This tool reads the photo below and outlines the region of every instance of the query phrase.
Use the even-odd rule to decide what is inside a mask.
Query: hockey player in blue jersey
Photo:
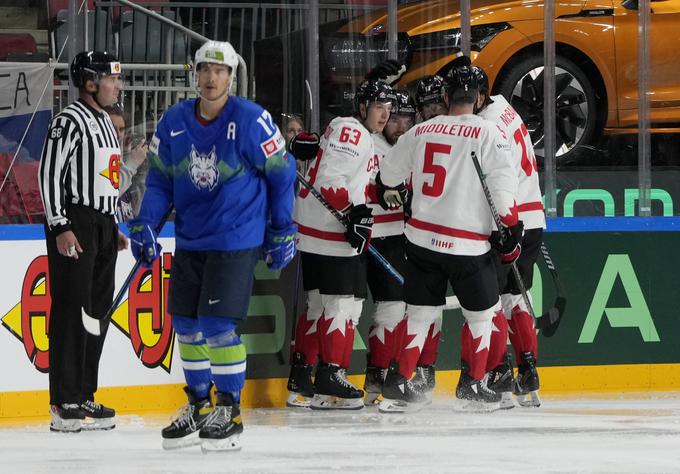
[[[245,382],[246,350],[235,330],[247,314],[255,264],[263,257],[271,269],[282,269],[294,257],[296,226],[291,218],[294,199],[295,159],[285,151],[285,141],[268,112],[258,105],[242,98],[229,96],[229,89],[238,65],[238,57],[230,43],[209,41],[198,50],[195,56],[197,99],[184,101],[171,107],[159,122],[149,148],[150,167],[146,191],[139,215],[130,225],[133,255],[149,266],[161,253],[154,229],[169,206],[174,205],[176,212],[175,227],[176,247],[170,284],[169,305],[187,385],[185,389],[189,400],[172,423],[162,431],[164,449],[173,449],[200,443],[204,452],[240,449],[239,435],[243,430],[240,413],[240,394]],[[217,390],[215,407],[211,402],[210,390],[213,382]]]

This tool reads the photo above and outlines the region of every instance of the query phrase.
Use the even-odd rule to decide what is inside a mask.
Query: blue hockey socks
[[[199,323],[198,319],[175,315],[172,315],[172,323],[177,336],[180,356],[185,377],[188,386],[194,394],[200,399],[208,397],[211,385],[211,377],[208,345],[200,329]]]
[[[218,392],[230,393],[236,403],[240,401],[240,393],[245,383],[246,361],[246,350],[235,330],[238,323],[230,318],[210,316],[199,316],[199,324],[207,342],[212,376]]]

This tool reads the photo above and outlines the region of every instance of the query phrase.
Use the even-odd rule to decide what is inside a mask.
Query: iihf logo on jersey
[[[207,188],[210,192],[215,187],[218,181],[219,171],[216,165],[217,158],[215,145],[212,149],[209,154],[200,154],[192,144],[191,155],[191,159],[189,167],[189,174],[192,181],[199,190]]]

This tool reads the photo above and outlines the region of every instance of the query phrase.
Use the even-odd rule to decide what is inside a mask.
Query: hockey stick
[[[304,177],[298,170],[297,175],[299,182],[308,189],[314,196],[341,224],[346,225],[344,216],[327,201]],[[390,275],[402,285],[404,284],[404,278],[374,247],[369,244],[368,249],[369,253],[381,264]]]
[[[522,277],[515,262],[512,262],[511,268],[525,304],[537,327],[543,331],[547,330],[554,334],[553,324],[551,320],[550,311],[538,318],[536,316]],[[498,231],[500,235],[499,237],[501,244],[504,243],[505,239],[502,229],[502,223],[498,212],[488,187],[478,159],[475,152],[473,150],[471,157],[481,184],[492,215]],[[556,322],[559,323],[559,317]]]
[[[86,312],[84,308],[81,308],[82,318],[82,323],[86,331],[92,335],[99,336],[103,334],[113,314],[120,304],[124,296],[142,264],[141,260],[137,260],[127,277],[119,291],[116,295],[111,306],[106,313],[103,318],[99,319],[91,316]],[[162,217],[155,229],[156,234],[159,234],[175,207],[171,204]]]
[[[540,251],[553,280],[556,290],[556,297],[553,306],[543,317],[547,317],[548,319],[542,333],[545,337],[549,337],[553,336],[558,327],[565,312],[566,304],[566,297],[555,267],[546,246],[544,242],[541,242]]]

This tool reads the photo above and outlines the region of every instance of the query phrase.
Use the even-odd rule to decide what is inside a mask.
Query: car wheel
[[[599,133],[597,96],[592,82],[580,67],[567,58],[559,55],[556,58],[556,155],[560,164],[575,159],[581,149],[590,149]],[[543,76],[544,78],[543,55],[533,55],[514,63],[503,76],[495,90],[506,98],[521,116],[530,134],[537,156],[544,157]]]

